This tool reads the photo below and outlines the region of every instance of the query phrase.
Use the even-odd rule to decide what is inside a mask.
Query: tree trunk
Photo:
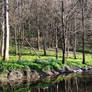
[[[65,52],[66,48],[66,45],[65,42],[66,44],[65,40],[66,42],[65,35],[65,31],[64,26],[63,15],[64,9],[63,5],[64,5],[62,0],[62,26],[63,38],[63,55],[62,64],[65,64],[66,52],[65,54],[66,50]]]
[[[57,32],[57,28],[56,30],[56,59],[58,59],[58,43]]]
[[[43,46],[44,56],[46,56],[47,55],[46,50],[46,35],[45,37],[46,33],[44,31],[43,33]]]
[[[14,34],[15,40],[15,55],[19,54],[18,53],[17,42],[17,38],[16,27],[15,28],[15,36]]]
[[[8,8],[8,0],[4,0],[4,29],[5,33],[4,36],[5,34],[4,39],[4,51],[3,60],[7,60],[5,61],[9,60],[9,21]]]
[[[40,32],[38,28],[37,33],[37,47],[39,51],[40,49],[40,40],[39,42],[40,38]]]
[[[74,45],[73,49],[74,55],[74,59],[76,59],[76,13],[75,16],[75,23],[74,36]]]
[[[30,29],[31,27],[30,21],[29,19],[29,32],[32,30]],[[31,42],[31,38],[29,34],[28,37]],[[30,54],[32,54],[31,48],[30,50]]]
[[[67,52],[67,59],[69,56],[69,42],[68,40]]]
[[[85,64],[85,36],[84,23],[84,0],[82,0],[82,31],[83,33],[82,40],[83,52],[83,62],[81,63]]]
[[[46,53],[46,42],[47,41],[43,40],[43,44],[44,56],[48,55]]]
[[[2,24],[2,39],[1,46],[2,44],[1,49],[1,55],[3,58],[4,54],[4,31],[5,33],[4,28],[4,21]]]
[[[76,37],[75,35],[74,42],[74,50],[73,48],[74,52],[74,59],[78,59],[76,57]]]
[[[22,54],[22,39],[21,36],[22,36],[21,32],[22,34],[21,29],[19,26],[19,35],[20,33],[19,38],[19,44],[18,42],[19,46],[19,60],[21,60]]]

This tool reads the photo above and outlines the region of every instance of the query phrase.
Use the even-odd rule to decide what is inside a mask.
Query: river
[[[9,83],[9,85],[5,87],[1,86],[3,87],[0,86],[0,92],[92,92],[92,72],[85,72],[77,74],[61,75],[55,78],[46,78],[38,81],[38,82],[30,84],[31,83],[27,83],[25,81],[22,85],[18,86],[10,85]]]

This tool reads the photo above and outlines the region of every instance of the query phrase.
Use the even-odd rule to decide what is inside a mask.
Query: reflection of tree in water
[[[81,77],[74,77],[75,78],[67,79],[67,80],[64,80],[58,84],[60,87],[58,88],[59,92],[92,92],[91,90],[92,89],[91,86],[92,86],[92,76],[90,78],[86,76],[85,75]],[[62,84],[65,86],[62,86]],[[61,85],[61,86],[60,85]],[[61,88],[60,88],[61,87]]]
[[[90,77],[85,77],[85,74],[84,76],[76,77],[63,80],[58,83],[52,84],[54,85],[47,87],[49,88],[43,89],[42,89],[39,91],[33,91],[36,92],[91,92],[92,78],[92,77],[88,78]],[[90,82],[90,80],[91,80],[91,81]]]
[[[31,90],[28,90],[28,92],[31,92]]]
[[[65,80],[65,92],[78,92],[78,86],[77,77],[73,78],[75,79],[71,79]]]
[[[44,83],[40,82],[36,83],[37,84],[32,84],[24,85],[16,87],[9,87],[7,90],[7,87],[3,88],[5,87],[0,87],[0,92],[92,92],[92,74],[82,73],[84,74],[74,75],[76,76],[71,78],[70,76],[67,77],[66,75],[67,78],[61,80],[57,82],[55,80],[53,81],[47,80],[50,82],[42,82]]]

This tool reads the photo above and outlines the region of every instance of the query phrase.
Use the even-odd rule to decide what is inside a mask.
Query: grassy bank
[[[62,53],[59,49],[59,57],[57,61],[55,55],[55,50],[52,49],[51,51],[51,49],[47,51],[47,55],[45,56],[43,56],[43,52],[42,50],[38,51],[37,52],[40,57],[39,59],[38,57],[32,50],[30,53],[30,49],[26,48],[23,48],[23,53],[21,59],[21,61],[18,60],[19,56],[18,58],[18,55],[13,54],[16,52],[14,52],[15,50],[14,48],[10,48],[10,57],[9,55],[10,60],[8,62],[2,61],[2,58],[0,58],[1,59],[0,64],[0,71],[7,70],[19,69],[18,68],[20,69],[25,68],[31,68],[29,69],[33,68],[37,70],[45,70],[56,69],[60,69],[64,68],[64,65],[62,65]],[[87,53],[86,56],[86,64],[84,64],[86,65],[82,64],[82,53],[77,52],[77,59],[74,59],[73,54],[71,51],[66,61],[66,65],[71,66],[69,67],[74,67],[78,68],[88,65],[90,65],[91,67],[92,63],[92,55]]]
[[[18,55],[15,55],[14,53],[14,49],[11,49],[10,56],[9,55],[10,60],[8,62],[4,61],[1,60],[0,63],[0,78],[1,76],[0,80],[15,77],[16,80],[19,76],[19,80],[20,79],[24,76],[29,76],[33,77],[29,79],[33,79],[32,78],[34,79],[39,77],[37,76],[45,76],[50,75],[48,76],[56,75],[60,72],[57,72],[62,69],[66,69],[65,66],[67,66],[71,69],[73,69],[71,70],[79,68],[84,67],[92,67],[92,57],[91,55],[87,53],[86,56],[86,64],[82,64],[82,53],[79,53],[78,51],[77,55],[77,59],[75,59],[73,58],[73,54],[74,53],[70,52],[69,56],[66,61],[66,63],[64,66],[62,63],[62,55],[60,50],[59,55],[59,57],[57,61],[55,58],[55,51],[53,50],[48,50],[47,52],[47,56],[43,56],[43,51],[41,50],[38,52],[37,52],[40,57],[39,59],[37,55],[34,55],[36,54],[32,51],[30,54],[30,50],[26,48],[23,49],[23,54],[20,62],[18,59]],[[21,74],[21,78],[20,77]]]

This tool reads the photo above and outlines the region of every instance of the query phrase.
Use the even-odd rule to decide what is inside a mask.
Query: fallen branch
[[[36,51],[35,48],[32,47],[30,43],[29,43],[27,39],[24,39],[28,44],[30,47],[31,48],[32,48],[36,55],[40,58],[40,57]]]

